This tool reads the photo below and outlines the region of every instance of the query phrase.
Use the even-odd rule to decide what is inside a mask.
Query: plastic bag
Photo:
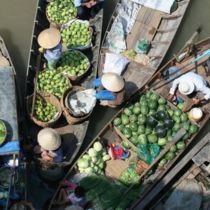
[[[106,53],[106,55],[104,67],[103,73],[116,73],[120,75],[122,74],[120,73],[122,73],[126,66],[129,62],[130,61],[121,55],[119,54],[110,53]]]
[[[137,157],[142,160],[145,161],[149,166],[152,163],[159,154],[160,152],[160,147],[156,144],[142,144],[138,145],[138,150]]]

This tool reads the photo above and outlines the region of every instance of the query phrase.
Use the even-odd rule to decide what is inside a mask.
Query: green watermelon
[[[141,110],[139,106],[134,106],[133,111],[133,113],[137,115],[141,113]]]
[[[129,122],[129,117],[127,115],[123,114],[121,116],[122,124],[127,125]]]
[[[147,115],[149,113],[149,109],[148,106],[141,106],[141,113],[145,115]]]
[[[168,102],[167,101],[164,97],[160,97],[158,101],[158,102],[160,105],[164,105]]]
[[[118,117],[114,119],[113,123],[115,126],[119,126],[122,122],[121,118]]]
[[[125,114],[129,116],[133,114],[132,113],[131,109],[127,108],[126,107],[123,111]]]
[[[145,127],[141,125],[138,127],[138,132],[137,130],[138,134],[144,134],[145,132]]]
[[[150,100],[149,104],[148,105],[149,109],[152,110],[157,110],[158,106],[158,105],[157,101],[153,100]]]
[[[134,115],[129,116],[129,120],[131,123],[135,123],[138,122],[138,117],[137,116],[133,114]]]
[[[157,143],[158,139],[158,137],[154,134],[150,134],[147,136],[149,143]]]
[[[138,143],[141,144],[147,144],[148,142],[147,136],[144,134],[142,134],[138,136]]]
[[[140,116],[139,114],[138,121],[140,125],[144,125],[147,119],[145,115],[141,114]]]
[[[126,138],[130,138],[132,136],[132,132],[130,128],[128,128],[124,127],[126,128],[122,131]]]

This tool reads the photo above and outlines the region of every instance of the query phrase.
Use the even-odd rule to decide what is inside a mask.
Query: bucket
[[[42,98],[42,99],[56,107],[57,111],[56,116],[55,114],[54,118],[47,122],[44,122],[38,119],[34,116],[32,116],[31,112],[33,97],[33,95],[29,96],[27,99],[27,110],[31,120],[36,124],[42,127],[50,127],[54,125],[58,120],[60,117],[62,113],[62,109],[59,100],[52,94],[44,92],[37,92],[36,94],[37,96]]]
[[[66,119],[69,124],[74,124],[79,123],[85,120],[91,115],[92,111],[89,113],[85,115],[83,115],[77,116],[73,115],[73,110],[69,109],[65,104],[66,98],[67,98],[71,95],[75,94],[77,91],[81,91],[86,89],[80,86],[73,86],[73,88],[71,89],[66,90],[61,100],[61,104],[63,111],[64,115]]]
[[[193,121],[198,122],[202,119],[203,115],[203,113],[201,109],[199,108],[193,108],[193,110],[192,108],[188,114],[189,118]]]

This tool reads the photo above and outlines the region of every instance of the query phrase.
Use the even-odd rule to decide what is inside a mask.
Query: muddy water
[[[31,35],[33,25],[33,21],[37,2],[36,0],[0,0],[0,34],[4,39],[8,48],[14,63],[17,72],[17,76],[19,83],[21,87],[21,93],[24,89],[24,78],[26,71],[28,55],[30,47]],[[210,36],[210,24],[208,23],[210,19],[210,0],[204,0],[201,1],[197,0],[192,0],[184,19],[174,40],[173,44],[172,44],[165,60],[169,59],[177,50],[181,48],[186,41],[198,26],[201,25],[203,29],[201,33],[198,38],[201,39]],[[91,132],[89,132],[88,137],[93,137],[98,131],[116,111],[109,109],[100,107],[100,109],[96,108],[94,115],[91,117],[95,119],[91,124],[90,127]],[[116,1],[110,0],[105,0],[105,26],[106,26]]]

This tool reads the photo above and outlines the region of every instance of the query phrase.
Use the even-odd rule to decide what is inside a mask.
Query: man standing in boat
[[[58,29],[52,27],[47,29],[46,29],[41,32],[38,37],[38,42],[41,47],[39,50],[39,51],[44,53],[44,56],[48,63],[47,62],[47,67],[50,69],[54,69],[56,65],[57,61],[58,61],[61,55],[62,50],[61,39],[61,35]]]
[[[99,88],[99,90],[96,94],[96,98],[100,100],[100,104],[104,106],[109,106],[114,108],[119,105],[121,105],[124,99],[125,93],[125,83],[123,77],[115,73],[105,73],[107,74],[103,74],[101,78],[98,78],[93,81],[93,86],[97,88]]]
[[[38,134],[37,140],[39,145],[37,145],[34,149],[34,151],[36,154],[41,156],[43,160],[53,162],[61,162],[63,159],[63,151],[61,145],[61,138],[60,136],[54,129],[50,128],[43,128]]]
[[[101,5],[103,2],[103,0],[74,0],[74,4],[77,9],[77,14],[79,18],[85,20],[85,19],[94,18],[95,14],[96,16],[97,11],[99,11],[102,6]]]
[[[198,104],[203,101],[209,100],[210,98],[210,89],[206,80],[201,76],[193,72],[189,72],[185,74],[174,80],[171,88],[169,92],[168,100],[171,101],[173,100],[177,87],[178,87],[179,92],[183,95],[187,95],[189,96],[194,92],[199,92],[203,94],[203,96],[199,98],[196,98],[198,97],[192,99],[192,104],[194,105]]]

